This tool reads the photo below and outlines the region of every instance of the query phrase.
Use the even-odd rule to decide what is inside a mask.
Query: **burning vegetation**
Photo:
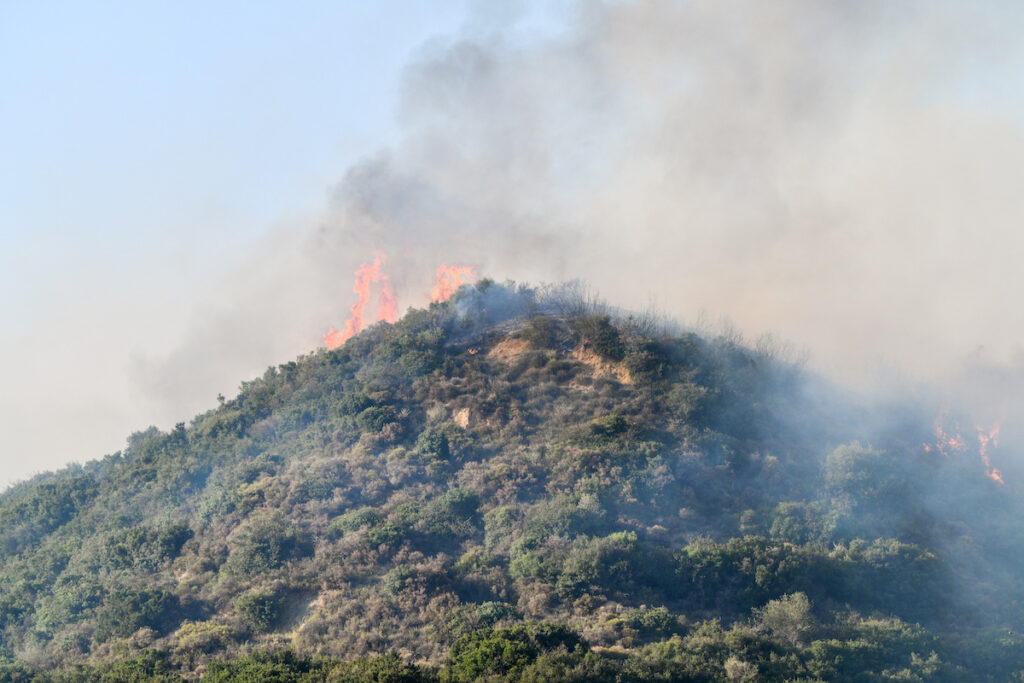
[[[968,439],[961,434],[958,423],[951,418],[948,410],[942,409],[936,418],[933,429],[935,442],[922,444],[926,452],[936,452],[948,458],[965,456],[971,453]],[[976,452],[982,463],[987,477],[1000,484],[1005,485],[1001,472],[992,465],[989,455],[990,449],[998,447],[999,443],[1000,426],[997,424],[987,430],[979,426],[975,426],[977,445]]]
[[[341,331],[331,327],[322,339],[328,349],[338,348],[354,335],[363,330],[366,324],[366,308],[371,296],[372,285],[379,285],[377,312],[376,321],[393,323],[398,319],[397,299],[387,276],[383,271],[383,267],[388,258],[386,253],[377,251],[372,263],[364,263],[355,271],[353,290],[357,297],[357,302],[351,306],[351,315]],[[430,302],[441,303],[446,301],[463,285],[474,281],[477,277],[475,269],[471,266],[442,264],[436,271],[436,281],[430,292]]]
[[[474,281],[477,277],[475,269],[471,266],[453,265],[442,264],[436,271],[436,281],[431,291],[430,300],[434,303],[445,302],[464,284]]]
[[[351,315],[342,331],[331,327],[322,340],[329,349],[335,349],[363,329],[367,305],[371,297],[371,287],[375,284],[379,285],[377,312],[377,319],[393,323],[397,318],[397,308],[396,301],[387,276],[383,272],[383,266],[388,256],[382,252],[377,252],[372,263],[364,263],[355,272],[353,291],[357,296],[357,301],[351,307]]]

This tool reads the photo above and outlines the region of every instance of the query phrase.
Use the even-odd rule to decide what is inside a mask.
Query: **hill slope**
[[[400,680],[436,677],[466,681],[489,674],[527,679],[698,680],[761,678],[1004,680],[1024,669],[1024,620],[1019,493],[986,477],[973,452],[932,448],[932,419],[910,405],[882,420],[771,352],[744,347],[735,339],[658,332],[649,321],[609,315],[569,290],[539,291],[485,281],[428,310],[412,311],[394,325],[376,325],[335,351],[317,351],[243,384],[237,397],[167,433],[154,429],[132,435],[125,452],[19,484],[0,496],[0,669],[12,678],[130,676],[130,672],[227,680],[243,671],[304,671],[310,680],[361,678],[386,669]],[[340,663],[392,650],[417,666],[389,657]]]

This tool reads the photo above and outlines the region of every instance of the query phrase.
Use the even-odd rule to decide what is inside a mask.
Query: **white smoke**
[[[269,240],[226,274],[214,300],[196,305],[192,326],[177,329],[181,341],[169,352],[140,352],[132,363],[133,395],[164,428],[212,405],[217,392],[230,394],[240,381],[317,346],[324,331],[347,318],[353,269],[383,249],[401,308],[425,305],[434,269],[442,262],[470,263],[490,277],[535,282],[583,278],[616,306],[657,309],[691,322],[703,311],[728,316],[751,337],[768,331],[809,351],[811,367],[850,381],[892,373],[909,380],[956,375],[968,356],[984,345],[988,366],[1012,363],[1024,333],[1024,311],[1012,297],[1024,288],[1021,178],[1024,165],[1021,107],[1016,85],[1022,62],[1018,38],[1024,7],[1010,3],[697,0],[693,2],[566,3],[556,28],[536,35],[509,13],[487,10],[457,36],[440,37],[423,47],[402,81],[400,141],[350,166],[319,217],[284,222]]]

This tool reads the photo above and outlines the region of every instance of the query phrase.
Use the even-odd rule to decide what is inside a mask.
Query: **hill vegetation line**
[[[1023,500],[1016,489],[987,477],[977,459],[928,448],[933,416],[913,404],[878,414],[805,370],[770,343],[749,348],[736,336],[679,331],[652,318],[610,311],[573,286],[537,288],[483,280],[426,309],[371,326],[335,349],[315,351],[242,384],[238,396],[166,432],[153,428],[132,435],[124,452],[20,483],[0,495],[0,680],[49,682],[197,679],[213,681],[591,681],[896,680],[1005,681],[1024,677]]]

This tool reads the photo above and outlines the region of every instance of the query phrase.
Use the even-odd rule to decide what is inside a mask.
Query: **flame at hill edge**
[[[464,284],[473,280],[477,277],[475,269],[471,266],[442,264],[436,271],[436,282],[431,291],[431,303],[438,303],[446,301]]]
[[[336,349],[351,337],[363,329],[365,310],[371,294],[371,284],[381,283],[381,290],[378,296],[378,319],[393,322],[397,319],[397,305],[387,277],[382,271],[383,266],[387,259],[387,254],[377,251],[372,264],[363,263],[356,271],[353,290],[358,296],[356,303],[351,306],[351,316],[346,322],[343,330],[338,330],[333,327],[324,335],[323,340],[328,349]]]

